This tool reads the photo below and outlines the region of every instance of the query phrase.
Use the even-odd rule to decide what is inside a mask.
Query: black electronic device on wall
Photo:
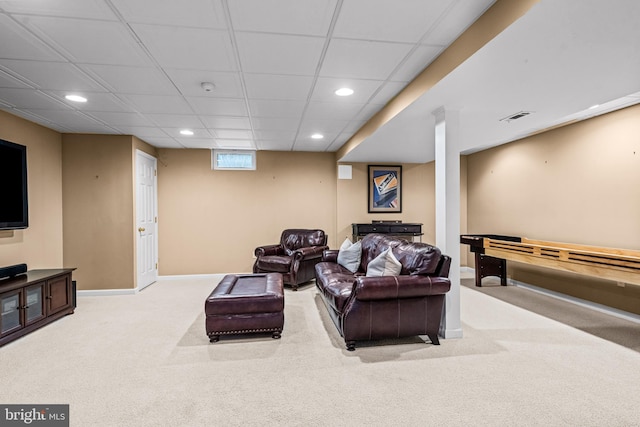
[[[27,175],[27,157],[26,146],[21,145],[0,139],[0,230],[23,229],[28,227],[28,198]]]

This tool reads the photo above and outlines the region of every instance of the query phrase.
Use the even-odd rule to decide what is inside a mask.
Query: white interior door
[[[157,263],[158,259],[157,250],[157,159],[141,151],[136,150],[136,217],[137,253],[137,288],[140,290],[156,281],[158,268]]]

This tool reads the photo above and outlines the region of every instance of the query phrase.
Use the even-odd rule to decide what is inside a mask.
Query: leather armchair
[[[260,273],[277,272],[282,274],[284,284],[289,285],[296,291],[299,285],[315,278],[315,264],[321,261],[323,252],[329,249],[327,245],[327,237],[322,229],[287,229],[282,232],[279,244],[260,246],[255,249],[256,260],[253,266],[253,273]]]

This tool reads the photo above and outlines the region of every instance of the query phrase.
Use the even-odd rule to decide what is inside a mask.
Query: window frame
[[[212,149],[211,152],[212,170],[234,170],[249,171],[253,171],[257,169],[256,150],[245,150],[223,149]],[[217,154],[243,154],[251,156],[251,167],[231,167],[219,166]]]

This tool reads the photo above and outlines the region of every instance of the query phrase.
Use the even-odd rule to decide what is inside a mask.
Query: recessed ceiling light
[[[314,134],[310,136],[312,137],[310,138],[318,140],[320,139],[323,139],[324,137],[324,135],[317,133]]]
[[[599,107],[599,104],[594,104],[596,105],[593,105],[588,108],[589,110],[594,109]]]
[[[180,134],[187,136],[189,136],[194,135],[194,132],[190,130],[186,129],[184,129],[180,131]]]
[[[87,98],[77,95],[66,95],[65,97],[66,99],[74,102],[78,102],[82,103],[87,102]]]
[[[344,87],[346,88],[341,88],[335,91],[335,94],[339,96],[349,96],[353,94],[354,92],[352,89],[348,88]]]

